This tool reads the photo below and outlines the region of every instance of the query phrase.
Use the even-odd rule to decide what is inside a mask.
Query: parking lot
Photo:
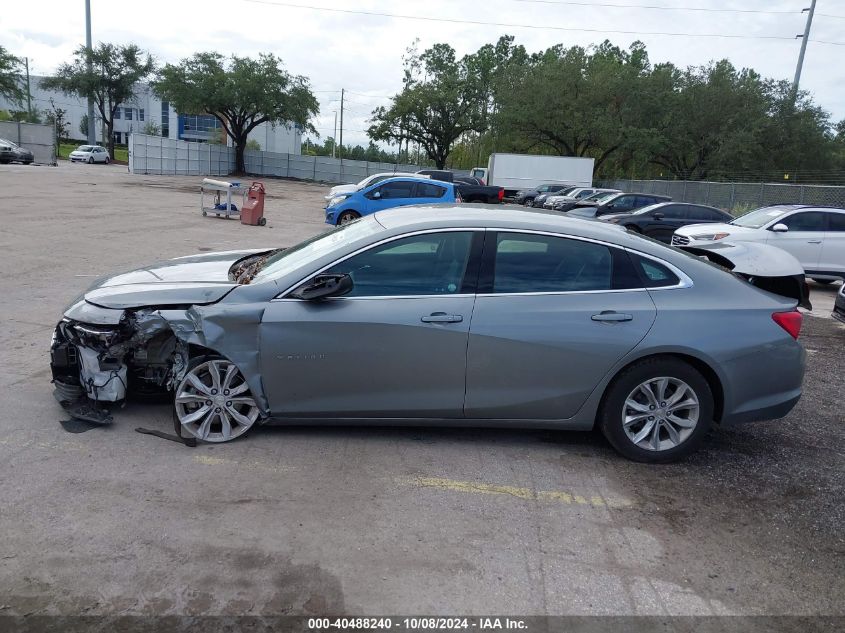
[[[199,215],[199,177],[137,176],[120,166],[62,164],[58,167],[2,166],[3,212],[0,227],[3,273],[0,283],[0,402],[0,614],[564,614],[709,615],[738,614],[845,614],[845,411],[843,392],[845,327],[828,317],[838,286],[813,286],[814,314],[805,319],[802,340],[809,353],[804,398],[786,419],[712,431],[703,449],[687,462],[664,466],[639,465],[620,458],[599,434],[506,430],[357,428],[266,428],[230,445],[188,447],[134,432],[136,426],[172,430],[168,405],[131,403],[114,412],[115,424],[72,435],[59,426],[65,415],[52,396],[48,358],[49,336],[64,307],[100,275],[180,255],[242,248],[287,246],[324,229],[322,201],[326,186],[267,179],[267,228]]]

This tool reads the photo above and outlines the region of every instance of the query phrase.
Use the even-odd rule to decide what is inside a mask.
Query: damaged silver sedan
[[[764,261],[779,260],[778,249],[729,247],[691,255],[602,223],[506,208],[494,210],[463,205],[380,212],[287,249],[217,253],[184,257],[100,280],[67,309],[52,338],[51,365],[57,400],[75,417],[101,423],[112,421],[107,407],[134,395],[171,398],[177,434],[208,442],[223,442],[242,436],[257,424],[429,424],[588,430],[597,426],[620,453],[641,461],[670,461],[694,451],[711,425],[785,416],[800,397],[805,354],[797,339],[806,289],[797,262],[785,261],[774,280],[766,277]]]

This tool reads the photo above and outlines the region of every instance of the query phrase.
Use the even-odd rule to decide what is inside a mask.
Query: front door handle
[[[593,321],[604,322],[624,322],[633,320],[632,314],[620,313],[613,311],[607,310],[600,313],[592,315],[591,318]]]
[[[821,244],[822,241],[820,240],[808,240],[808,242],[806,243],[813,244]]]
[[[435,312],[430,315],[421,317],[421,321],[425,323],[455,323],[462,322],[463,318],[462,315],[450,314],[443,312]]]

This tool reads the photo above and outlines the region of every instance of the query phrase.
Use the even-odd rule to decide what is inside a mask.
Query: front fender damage
[[[73,417],[103,424],[113,420],[104,403],[121,403],[129,395],[172,394],[185,375],[193,357],[220,354],[236,364],[242,373],[264,418],[270,413],[260,373],[259,330],[264,308],[232,305],[190,306],[185,309],[144,308],[124,311],[118,322],[92,324],[77,321],[67,315],[57,326],[51,347],[51,365],[56,398]]]

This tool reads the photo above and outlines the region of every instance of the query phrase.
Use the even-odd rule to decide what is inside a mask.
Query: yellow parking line
[[[568,505],[580,505],[598,508],[619,508],[632,506],[633,502],[626,499],[609,499],[603,496],[595,495],[588,497],[564,491],[547,490],[535,491],[530,488],[477,482],[452,480],[447,478],[417,476],[399,479],[400,483],[419,487],[434,488],[446,491],[510,496],[522,499],[562,503]]]
[[[258,459],[238,460],[207,455],[195,455],[192,460],[196,463],[211,466],[227,465],[234,466],[238,466],[277,473],[288,472],[296,469],[290,466],[282,466],[268,463]]]

